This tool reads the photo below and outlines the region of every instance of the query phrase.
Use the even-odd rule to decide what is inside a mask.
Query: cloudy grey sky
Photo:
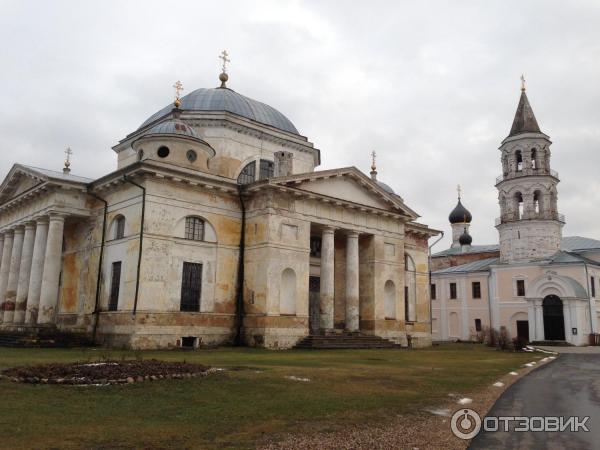
[[[493,220],[499,213],[494,178],[501,173],[498,146],[509,130],[519,98],[519,76],[524,72],[528,82],[528,95],[542,130],[554,140],[552,167],[560,173],[559,210],[567,215],[566,235],[580,234],[600,239],[600,25],[600,2],[588,1],[347,1],[177,1],[0,1],[0,144],[2,177],[16,162],[60,170],[66,145],[74,148],[73,173],[96,178],[116,168],[116,157],[110,147],[172,99],[172,83],[180,78],[189,93],[190,89],[218,86],[219,52],[226,47],[231,56],[229,86],[238,92],[271,105],[283,112],[322,152],[322,169],[353,165],[368,173],[370,150],[377,150],[380,179],[390,184],[421,217],[421,221],[450,233],[446,217],[456,202],[456,183],[464,185],[464,202],[473,214],[472,235],[476,244],[498,242]]]

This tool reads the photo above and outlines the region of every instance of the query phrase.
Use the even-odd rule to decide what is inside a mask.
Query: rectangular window
[[[185,262],[183,264],[182,282],[180,311],[199,312],[200,308],[201,285],[202,281],[202,264]]]
[[[405,286],[404,289],[405,299],[404,304],[405,308],[405,321],[410,321],[409,312],[409,290],[408,286]]]
[[[525,296],[525,281],[523,280],[518,280],[516,281],[517,291],[517,296]]]
[[[118,308],[119,292],[120,288],[121,262],[113,262],[112,265],[111,281],[111,285],[109,303],[108,307],[109,311],[116,311]]]
[[[457,287],[456,283],[450,283],[450,299],[457,299]]]
[[[310,239],[310,256],[320,258],[321,256],[321,252],[322,238],[318,236],[311,236]]]
[[[590,278],[591,292],[591,296],[594,297],[595,297],[596,293],[595,286],[595,280],[593,276]]]
[[[478,332],[482,331],[482,328],[481,319],[475,319],[475,330]]]
[[[431,284],[431,299],[434,300],[436,299],[436,284]]]
[[[260,166],[259,179],[261,180],[273,177],[274,173],[274,164],[272,161],[264,160],[260,160]]]
[[[472,298],[476,299],[480,299],[481,297],[481,287],[480,282],[472,282]]]

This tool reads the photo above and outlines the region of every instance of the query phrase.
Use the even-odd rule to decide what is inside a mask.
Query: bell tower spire
[[[547,135],[541,132],[526,94],[524,77],[521,76],[521,95],[513,123],[509,135],[500,145],[502,168],[502,175],[495,180],[499,195],[500,216],[496,221],[500,239],[500,257],[503,262],[525,262],[550,256],[560,249],[564,216],[558,213],[557,204],[557,185],[559,181],[558,174],[550,168],[550,147],[552,143]]]

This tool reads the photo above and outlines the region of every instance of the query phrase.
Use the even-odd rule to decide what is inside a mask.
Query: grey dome
[[[380,181],[376,180],[376,183],[383,189],[387,192],[393,194],[395,194],[394,190],[388,185],[387,184]]]
[[[200,138],[196,132],[190,127],[184,123],[180,121],[167,121],[158,124],[151,128],[144,136],[153,135],[162,135],[166,134],[188,136],[196,139]]]
[[[472,220],[472,216],[470,212],[463,206],[459,198],[458,202],[456,206],[452,211],[449,216],[449,220],[451,224],[460,223],[470,223]]]
[[[182,97],[179,108],[184,111],[225,111],[236,114],[259,123],[274,127],[281,130],[295,134],[299,134],[293,123],[281,113],[270,106],[239,94],[232,90],[227,88],[200,88]],[[139,128],[142,128],[168,114],[174,107],[170,104],[148,118]]]
[[[464,245],[471,245],[472,241],[472,237],[470,236],[465,228],[463,233],[459,238],[459,243],[461,246]]]

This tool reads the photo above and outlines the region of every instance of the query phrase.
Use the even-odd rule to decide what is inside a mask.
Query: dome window
[[[274,176],[274,162],[267,160],[262,160],[261,158],[260,163],[260,178],[258,179],[262,180],[270,178]]]
[[[139,161],[141,161],[142,160],[144,156],[144,152],[143,149],[140,149],[138,152],[137,156]]]
[[[158,149],[157,154],[158,156],[162,158],[166,158],[169,154],[170,152],[169,148],[165,146],[162,146]]]
[[[197,153],[193,150],[188,150],[186,154],[186,156],[189,162],[193,163],[194,162],[197,160]]]
[[[243,170],[240,173],[238,177],[238,184],[246,184],[254,182],[255,178],[256,168],[256,162],[254,161],[245,166]]]

